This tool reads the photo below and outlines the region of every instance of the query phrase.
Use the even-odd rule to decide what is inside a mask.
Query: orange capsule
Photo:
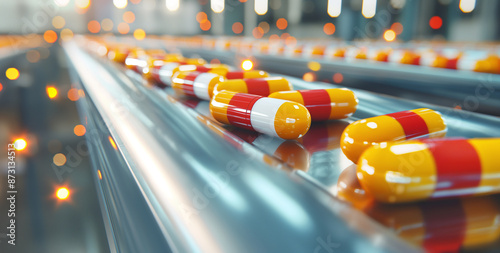
[[[181,65],[172,71],[174,75],[177,71],[183,71],[185,72],[190,71],[205,72],[218,74],[223,76],[228,72],[230,71],[230,67],[224,64],[207,64],[203,65]]]
[[[233,125],[284,139],[296,139],[301,137],[307,133],[311,123],[310,115],[307,109],[302,105],[294,102],[277,99],[269,98],[251,94],[231,92],[232,91],[221,91],[213,96],[210,105],[210,112],[215,119],[220,122]]]
[[[228,72],[224,75],[226,79],[247,79],[264,78],[269,76],[270,75],[266,72],[264,71],[254,70],[252,71],[230,71]]]
[[[195,97],[201,99],[210,100],[213,95],[213,90],[215,85],[220,82],[224,81],[224,77],[211,73],[204,73],[195,71],[195,72],[176,72],[172,78],[172,88],[186,95]]]
[[[110,49],[108,53],[108,58],[113,61],[121,63],[124,63],[126,58],[128,55],[130,51],[128,48],[124,47],[117,47]]]
[[[304,105],[309,111],[313,121],[323,121],[333,119],[341,119],[349,117],[357,110],[358,100],[353,91],[343,88],[339,88],[337,89],[324,89],[310,90],[282,91],[273,93],[268,97],[293,101]]]
[[[379,204],[375,206],[368,211],[368,215],[395,232],[400,237],[412,244],[422,248],[427,252],[479,252],[482,247],[490,245],[500,238],[500,226],[498,222],[498,218],[500,214],[500,206],[498,203],[498,199],[490,196],[456,199],[446,199],[438,201],[430,201],[416,204],[388,205]]]
[[[500,160],[497,155],[500,147],[500,138],[490,138],[488,139],[434,139],[418,140],[375,146],[365,151],[359,161],[357,172],[361,185],[378,200],[384,202],[406,202],[434,198],[454,197],[467,195],[500,193],[500,178],[496,175],[500,174]]]
[[[230,91],[253,94],[263,96],[269,96],[271,93],[279,91],[289,91],[293,89],[292,85],[290,84],[288,80],[282,77],[269,77],[267,78],[245,79],[238,79],[228,80],[220,83],[215,87],[214,92],[215,93],[225,90]]]
[[[443,118],[439,112],[425,108],[422,108],[413,110],[398,112],[379,116],[356,121],[350,124],[344,131],[341,138],[341,148],[346,157],[357,164],[359,158],[364,151],[370,147],[383,143],[393,141],[402,141],[417,138],[427,137],[431,138],[442,137],[446,134],[447,128]]]

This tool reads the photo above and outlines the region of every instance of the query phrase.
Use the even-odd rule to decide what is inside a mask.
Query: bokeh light
[[[72,39],[74,35],[72,30],[68,28],[66,28],[62,30],[61,29],[60,36],[63,41],[66,41]]]
[[[340,73],[335,73],[333,76],[333,81],[338,84],[338,83],[342,83],[343,79],[343,75]]]
[[[61,153],[58,153],[53,156],[53,163],[57,166],[63,166],[67,161],[67,159],[65,155]]]
[[[390,42],[394,41],[396,37],[396,33],[392,30],[386,30],[383,35],[384,39],[388,42]]]
[[[392,24],[390,29],[394,31],[396,34],[397,35],[401,34],[403,31],[403,25],[401,23],[397,22],[396,22]]]
[[[333,35],[335,33],[336,29],[335,25],[332,23],[326,23],[323,28],[324,33],[328,35]]]
[[[65,25],[65,19],[63,17],[59,16],[55,16],[52,20],[52,26],[53,24],[54,28],[59,29],[63,28]]]
[[[67,95],[69,100],[73,101],[77,101],[80,97],[78,93],[78,90],[76,88],[72,88],[68,91]]]
[[[242,33],[244,28],[242,23],[238,22],[235,22],[232,26],[232,31],[236,34],[240,34]]]
[[[308,72],[303,75],[303,80],[307,82],[312,82],[316,80],[316,75],[312,72]]]
[[[117,28],[118,28],[118,32],[121,34],[127,34],[130,30],[130,28],[128,24],[123,22],[119,24]]]
[[[83,9],[87,9],[90,5],[90,0],[75,0],[75,6],[78,8]]]
[[[26,149],[26,148],[28,144],[26,140],[22,138],[17,138],[19,139],[14,140],[13,145],[14,143],[14,148],[19,151],[21,151],[25,149]]]
[[[210,30],[211,26],[211,22],[208,20],[204,20],[204,21],[200,23],[200,29],[204,31],[206,31]]]
[[[264,34],[268,32],[269,32],[270,28],[270,26],[268,22],[264,21],[263,21],[259,23],[258,27],[262,28],[262,29],[264,33]]]
[[[26,54],[26,59],[31,63],[35,63],[39,61],[40,59],[40,55],[39,51],[35,50],[29,50]]]
[[[111,31],[114,25],[112,20],[108,18],[106,18],[101,21],[101,26],[102,30],[107,31]]]
[[[196,16],[196,19],[198,23],[201,23],[206,21],[207,19],[207,14],[204,12],[198,12]]]
[[[318,62],[312,61],[308,63],[308,68],[313,71],[319,71],[321,68],[321,64]]]
[[[100,31],[101,27],[100,23],[99,22],[95,20],[91,20],[90,22],[89,20],[87,27],[89,31],[89,32],[94,33],[98,33]]]
[[[0,93],[3,89],[3,86],[0,82]]]
[[[115,142],[111,136],[108,136],[108,139],[110,143],[115,150],[117,150],[117,146]]]
[[[264,33],[263,29],[259,27],[255,27],[252,31],[253,36],[257,39],[259,39],[263,37]]]
[[[241,67],[243,70],[248,71],[252,69],[254,64],[253,63],[251,60],[247,59],[245,60],[241,63]]]
[[[123,17],[123,19],[126,23],[130,23],[129,24],[134,22],[135,20],[135,14],[133,12],[129,11],[128,11],[124,13],[122,19]]]
[[[52,99],[56,98],[58,94],[58,89],[53,86],[46,86],[46,92],[49,98]]]
[[[86,132],[86,128],[82,125],[76,125],[74,128],[74,134],[77,136],[83,136]]]
[[[287,28],[288,24],[287,20],[283,18],[279,18],[276,23],[277,28],[281,30],[283,30]]]
[[[64,187],[61,187],[57,189],[56,194],[57,198],[61,200],[64,200],[68,198],[70,194],[70,192],[68,188]]]
[[[124,9],[128,4],[128,1],[126,0],[113,0],[113,4],[114,4],[116,8],[120,9]]]
[[[56,32],[52,30],[48,30],[44,32],[44,40],[48,43],[53,43],[57,41],[57,37],[58,37]]]
[[[441,28],[442,24],[442,19],[438,16],[434,16],[429,20],[429,24],[432,29],[437,29]]]
[[[143,40],[146,36],[146,34],[144,30],[142,29],[136,29],[133,34],[134,38],[138,40]]]
[[[14,80],[18,79],[20,75],[19,71],[15,68],[8,68],[6,71],[6,77],[10,80]]]

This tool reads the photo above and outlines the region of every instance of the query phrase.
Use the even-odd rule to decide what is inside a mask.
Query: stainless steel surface
[[[107,63],[97,61],[85,53],[73,43],[66,43],[65,50],[83,85],[89,98],[97,109],[126,163],[128,171],[121,168],[119,172],[132,175],[151,211],[129,218],[138,219],[148,215],[154,217],[160,227],[164,240],[174,252],[303,252],[329,250],[321,247],[332,247],[339,252],[407,252],[418,251],[405,243],[359,212],[336,200],[303,177],[273,169],[264,163],[250,158],[213,133],[195,118],[188,108],[175,102],[169,102],[168,98],[117,71]],[[135,187],[127,181],[121,182],[115,174],[121,164],[110,164],[107,177],[117,181],[116,187]],[[102,191],[107,191],[106,181],[100,180]],[[103,194],[116,197],[113,192]]]

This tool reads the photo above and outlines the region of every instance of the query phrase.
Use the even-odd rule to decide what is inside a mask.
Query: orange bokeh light
[[[135,20],[135,14],[133,12],[129,11],[128,11],[123,14],[123,20],[127,23],[133,23]]]
[[[101,27],[100,23],[99,22],[95,20],[91,20],[90,22],[89,20],[88,27],[87,25],[89,32],[94,33],[98,33],[100,31]]]
[[[394,41],[396,37],[396,33],[392,30],[386,30],[383,35],[384,39],[388,42],[390,42]]]
[[[61,187],[57,189],[56,194],[57,198],[61,200],[64,200],[68,198],[70,194],[70,192],[68,188],[64,187]]]
[[[403,30],[403,25],[401,23],[397,22],[392,24],[390,29],[394,31],[396,34],[397,35],[401,34]]]
[[[207,19],[207,14],[204,12],[198,12],[196,16],[196,18],[197,22],[201,23],[206,21]]]
[[[335,33],[336,29],[335,25],[332,23],[326,23],[323,28],[324,33],[328,35],[333,35]]]
[[[146,36],[146,34],[144,30],[142,29],[136,29],[133,34],[134,38],[138,40],[143,40]]]
[[[77,101],[80,97],[78,93],[78,90],[76,88],[72,88],[68,91],[67,95],[69,100],[73,101]]]
[[[56,32],[52,30],[47,30],[46,32],[45,30],[44,36],[44,40],[48,43],[53,43],[57,41],[57,37],[58,37]]]
[[[238,22],[235,22],[232,26],[232,30],[235,34],[239,34],[242,33],[244,28],[242,23]]]
[[[341,83],[343,80],[343,75],[340,73],[335,73],[333,76],[333,81],[336,83]]]
[[[283,18],[279,18],[276,23],[277,28],[281,30],[283,30],[287,28],[288,24],[287,20]]]
[[[119,24],[117,28],[118,28],[118,32],[121,34],[127,34],[130,30],[130,28],[128,24],[123,22]]]
[[[3,86],[0,82],[0,93],[3,89]]]
[[[56,98],[58,94],[58,89],[53,86],[46,86],[46,92],[49,98],[52,99]]]
[[[253,36],[258,39],[263,37],[264,33],[263,29],[260,27],[255,27],[252,32]]]
[[[429,24],[432,29],[437,29],[441,28],[442,24],[442,19],[438,16],[434,16],[429,20]]]
[[[74,128],[74,134],[78,136],[83,136],[86,132],[86,128],[82,125],[76,125]]]
[[[248,60],[244,60],[241,64],[241,68],[246,71],[248,71],[252,69],[254,64],[253,63],[252,61],[247,59]]]
[[[204,20],[204,21],[200,23],[200,29],[204,31],[206,31],[210,30],[211,26],[211,22],[208,20]]]
[[[315,74],[311,72],[308,72],[303,75],[303,80],[307,82],[312,82],[316,80],[316,76]]]

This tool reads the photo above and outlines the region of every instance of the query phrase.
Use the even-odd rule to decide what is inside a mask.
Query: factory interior
[[[500,252],[500,1],[486,0],[19,0],[0,3],[0,142],[4,150],[0,158],[0,252],[80,253],[149,252],[305,253],[452,252]]]

